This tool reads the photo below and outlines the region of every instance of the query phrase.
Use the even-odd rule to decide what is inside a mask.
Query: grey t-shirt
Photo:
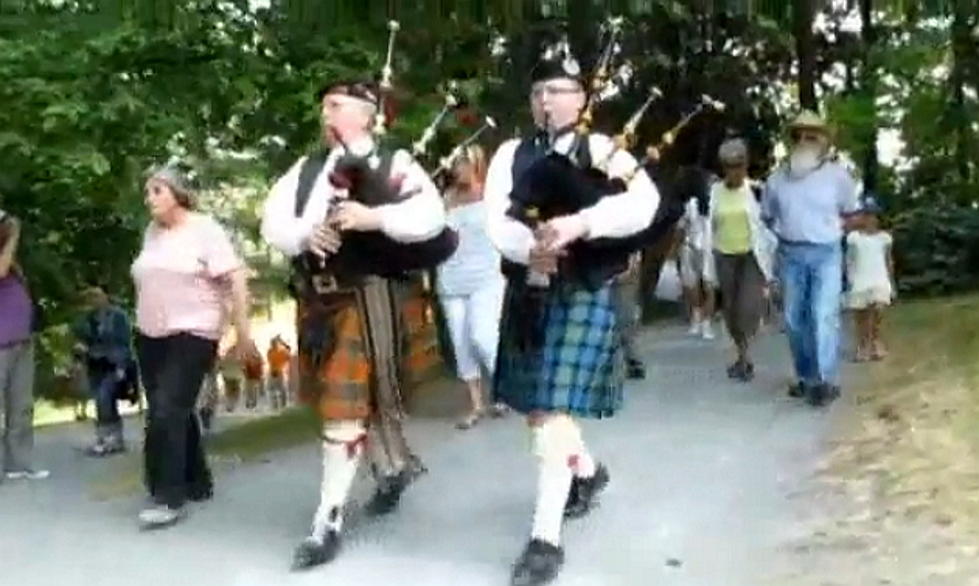
[[[800,178],[791,177],[786,166],[779,167],[768,179],[762,204],[762,217],[781,240],[810,243],[839,243],[843,235],[842,215],[856,211],[858,204],[857,184],[848,171],[839,163],[828,161],[812,172]]]

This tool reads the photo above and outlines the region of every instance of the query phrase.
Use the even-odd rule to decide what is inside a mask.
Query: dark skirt
[[[556,284],[546,293],[535,324],[542,334],[539,343],[529,346],[524,343],[527,323],[527,287],[522,284],[509,284],[505,296],[498,355],[493,386],[494,401],[501,402],[524,414],[536,411],[551,412],[565,412],[576,416],[601,418],[613,415],[620,408],[623,399],[624,361],[612,282],[595,291],[560,283]]]

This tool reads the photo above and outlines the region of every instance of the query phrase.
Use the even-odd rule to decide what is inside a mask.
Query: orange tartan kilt
[[[372,368],[364,338],[362,319],[356,305],[353,294],[320,299],[310,302],[301,302],[299,306],[298,327],[301,334],[305,328],[327,328],[325,335],[328,342],[319,344],[319,336],[312,336],[313,342],[301,335],[299,347],[299,399],[314,408],[323,420],[367,419],[371,413],[371,392]]]

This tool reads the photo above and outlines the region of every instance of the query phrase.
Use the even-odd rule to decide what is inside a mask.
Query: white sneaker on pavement
[[[162,528],[173,524],[180,520],[182,516],[182,509],[177,509],[164,505],[155,505],[142,510],[139,514],[138,519],[145,528]]]
[[[7,480],[42,480],[48,478],[51,473],[47,470],[41,470],[27,469],[29,470],[9,471],[5,474]]]
[[[711,321],[705,320],[702,324],[702,335],[705,340],[714,340],[715,338],[714,330]]]
[[[688,330],[688,335],[693,336],[701,335],[700,334],[702,330],[702,322],[694,320],[696,321],[692,321]]]

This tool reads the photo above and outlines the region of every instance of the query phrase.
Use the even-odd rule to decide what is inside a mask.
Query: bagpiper
[[[631,249],[615,244],[648,228],[659,204],[659,194],[645,172],[636,172],[637,160],[609,137],[580,127],[581,117],[590,116],[588,89],[579,65],[565,43],[545,54],[531,73],[530,105],[537,133],[501,144],[489,166],[485,192],[488,209],[487,232],[503,257],[507,282],[493,397],[526,416],[538,465],[537,499],[529,541],[513,567],[513,585],[545,584],[557,575],[565,559],[561,539],[563,518],[585,516],[610,478],[605,466],[596,462],[583,439],[578,419],[611,417],[621,408],[626,367],[615,300],[615,278],[627,268]],[[526,205],[536,188],[552,186],[558,191],[554,209],[593,199],[597,163],[601,162],[609,179],[596,203],[548,219]]]
[[[262,233],[265,239],[293,260],[298,311],[299,395],[314,407],[322,420],[322,480],[319,503],[310,534],[295,551],[293,566],[299,570],[334,560],[340,546],[344,507],[359,464],[366,450],[379,487],[367,509],[379,515],[394,511],[406,486],[423,468],[406,443],[401,426],[401,319],[392,280],[409,270],[436,266],[453,252],[455,244],[446,226],[443,206],[438,190],[426,172],[406,150],[384,148],[376,138],[378,117],[385,116],[384,90],[372,81],[336,81],[318,91],[325,150],[300,159],[274,185],[264,207]],[[414,266],[398,265],[403,260]]]

